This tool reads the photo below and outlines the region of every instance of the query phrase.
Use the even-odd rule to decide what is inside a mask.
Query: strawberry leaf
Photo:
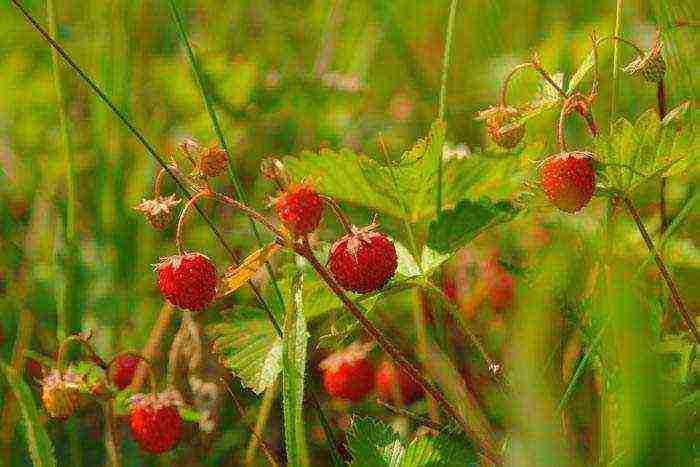
[[[353,458],[352,467],[383,467],[398,466],[404,453],[404,448],[397,433],[389,426],[377,420],[368,417],[355,419],[347,435],[347,443],[348,449]]]
[[[435,214],[435,192],[437,188],[437,169],[439,158],[443,157],[443,202],[446,207],[454,206],[469,191],[495,188],[499,192],[512,192],[521,181],[514,173],[512,159],[489,153],[475,152],[461,156],[443,156],[446,129],[443,123],[435,122],[427,137],[418,141],[411,149],[405,152],[398,162],[389,167],[373,158],[344,149],[339,151],[323,150],[317,153],[305,151],[297,157],[290,157],[285,160],[285,165],[292,176],[298,180],[307,179],[313,182],[317,190],[338,200],[362,206],[400,219],[404,219],[414,223],[433,218]]]
[[[221,363],[241,379],[242,384],[256,393],[260,394],[273,384],[281,369],[282,351],[282,342],[267,318],[263,310],[240,307],[234,312],[226,322],[209,325],[205,330],[212,343],[212,350]]]
[[[489,198],[484,197],[477,201],[468,199],[462,200],[454,209],[442,211],[437,220],[430,222],[428,236],[428,247],[439,253],[451,253],[462,247],[485,230],[492,226],[510,221],[518,214],[519,208],[509,201],[492,202]]]

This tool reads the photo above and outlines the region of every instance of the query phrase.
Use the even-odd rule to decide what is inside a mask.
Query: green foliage
[[[309,462],[306,441],[304,414],[304,388],[308,335],[304,313],[302,296],[303,282],[303,276],[299,275],[292,283],[294,301],[288,302],[285,320],[282,359],[283,389],[282,391],[283,399],[284,431],[288,465],[293,466],[308,466]]]
[[[634,123],[622,118],[615,123],[612,134],[598,138],[594,142],[594,153],[602,163],[601,172],[606,189],[630,195],[643,183],[654,177],[677,175],[688,171],[697,166],[700,145],[693,132],[688,129],[688,120],[685,115],[688,106],[687,101],[671,111],[661,123],[654,108],[648,110],[638,117]]]
[[[450,253],[464,246],[483,231],[496,225],[510,221],[517,216],[519,209],[515,204],[509,201],[501,201],[493,202],[485,197],[477,201],[467,199],[460,201],[454,209],[443,211],[436,220],[430,223],[428,238],[428,246],[439,253]]]
[[[566,92],[567,94],[571,94],[578,86],[585,77],[588,72],[594,67],[595,63],[595,54],[592,50],[586,57],[574,74],[572,76],[568,84]]]
[[[19,405],[24,423],[26,440],[32,461],[35,467],[49,467],[57,465],[52,442],[40,420],[40,415],[30,389],[13,368],[0,361],[0,369],[4,375],[11,390]]]
[[[231,370],[233,374],[240,378],[243,385],[260,394],[273,384],[281,369],[282,361],[282,342],[263,310],[245,307],[235,309],[227,321],[210,325],[206,328],[206,332],[212,343],[212,350],[224,366]]]
[[[295,178],[312,180],[319,191],[336,199],[369,208],[413,223],[432,218],[435,213],[435,191],[437,187],[437,161],[442,156],[445,139],[445,124],[440,122],[434,122],[427,138],[421,139],[409,150],[405,152],[397,164],[390,168],[365,155],[359,155],[347,149],[338,151],[322,150],[317,153],[307,151],[296,157],[287,158],[284,163]],[[478,182],[484,182],[484,176],[497,177],[501,170],[492,170],[509,161],[487,153],[476,153],[446,160],[443,167],[443,198],[445,206],[451,206],[458,202],[470,188]]]
[[[442,432],[435,436],[429,435],[417,437],[406,446],[396,432],[389,426],[375,419],[369,418],[359,418],[354,420],[348,434],[348,448],[353,458],[352,466],[357,467],[450,467],[478,465],[478,460],[470,442],[462,436],[454,433]]]

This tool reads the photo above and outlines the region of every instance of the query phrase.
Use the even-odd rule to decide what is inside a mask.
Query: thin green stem
[[[232,155],[219,122],[218,116],[215,110],[211,93],[207,90],[200,65],[191,46],[188,35],[183,22],[182,17],[174,0],[169,0],[170,9],[174,20],[177,26],[180,38],[187,52],[188,59],[192,68],[193,73],[203,98],[206,110],[209,115],[212,125],[222,147],[229,156],[228,165],[228,170],[229,178],[234,187],[238,199],[247,204],[247,196],[237,175],[234,168]],[[269,262],[265,262],[267,271],[270,276],[271,282],[281,304],[283,304],[284,300],[273,270]],[[248,220],[252,231],[260,248],[264,246],[257,227],[250,217]]]
[[[112,111],[137,139],[170,177],[187,198],[191,199],[192,195],[175,175],[171,169],[157,153],[154,148],[143,135],[130,121],[126,116],[68,54],[56,41],[36,20],[26,8],[17,0],[11,0],[29,22],[41,35],[44,39],[86,83],[104,104]],[[204,220],[224,248],[235,262],[239,261],[238,256],[228,243],[215,225],[199,206],[195,205],[195,209]],[[255,284],[249,283],[258,301],[268,314],[268,316],[273,316],[271,311]]]
[[[618,77],[619,73],[619,40],[615,40],[613,47],[613,69],[612,86],[610,110],[610,133],[612,134],[613,131],[616,108],[617,95],[619,86],[619,81]],[[617,0],[616,7],[616,13],[614,37],[620,38],[622,14],[623,0]]]
[[[77,331],[76,326],[77,317],[72,315],[78,314],[80,308],[74,300],[77,292],[76,275],[79,260],[76,235],[77,189],[77,179],[74,156],[70,142],[64,89],[59,62],[58,54],[52,50],[53,78],[58,110],[61,136],[61,151],[66,162],[67,172],[66,186],[67,190],[65,228],[65,249],[62,264],[58,267],[62,268],[63,287],[59,287],[57,309],[57,338],[60,342],[73,332]],[[56,15],[53,0],[47,0],[47,14],[50,34],[55,35],[57,28]]]
[[[447,87],[447,79],[450,65],[451,55],[451,48],[457,4],[457,0],[452,0],[450,5],[449,16],[446,33],[445,46],[443,60],[440,92],[439,97],[439,101],[438,120],[444,121]],[[438,177],[437,186],[436,209],[438,214],[442,211],[442,190],[443,168],[443,157],[438,157]]]
[[[693,319],[686,307],[680,295],[680,293],[675,282],[671,276],[660,254],[654,245],[652,240],[636,208],[630,198],[625,197],[622,200],[631,216],[634,220],[643,239],[649,251],[653,256],[657,266],[666,284],[670,291],[677,310],[681,315],[686,325],[697,343],[700,344],[700,333],[697,328]]]

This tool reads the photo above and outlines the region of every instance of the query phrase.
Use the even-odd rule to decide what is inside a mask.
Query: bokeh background
[[[543,206],[473,243],[448,264],[442,284],[457,303],[472,303],[478,281],[503,284],[506,306],[480,301],[467,315],[519,385],[516,404],[503,399],[458,334],[450,351],[499,428],[520,426],[508,447],[512,465],[692,465],[698,462],[698,380],[694,354],[652,263],[635,276],[647,253],[631,223],[622,213],[613,252],[615,295],[599,307],[594,278],[602,250],[604,200],[595,200],[585,213],[572,219]],[[124,349],[143,349],[164,306],[150,265],[175,251],[173,228],[157,233],[131,208],[150,194],[158,166],[119,121],[62,62],[59,67],[68,138],[63,137],[51,50],[9,2],[0,4],[0,330],[0,359],[22,366],[18,345],[51,359],[62,335],[91,329],[97,350],[107,358]],[[345,1],[204,0],[179,2],[245,190],[256,207],[265,209],[274,189],[258,175],[263,157],[295,155],[305,150],[350,148],[381,160],[377,137],[381,134],[395,157],[426,133],[436,117],[449,1]],[[450,144],[489,148],[483,125],[473,115],[496,102],[501,81],[510,69],[538,51],[545,69],[569,77],[590,51],[589,32],[612,33],[619,2],[622,35],[648,48],[658,27],[666,28],[678,19],[698,19],[700,11],[691,1],[464,0],[457,9],[445,115]],[[58,40],[165,157],[175,153],[178,142],[190,135],[207,144],[217,141],[166,2],[122,0],[54,2]],[[672,218],[685,208],[691,210],[666,246],[666,255],[690,309],[697,311],[700,299],[697,241],[700,221],[694,202],[698,183],[697,169],[669,179],[667,207]],[[210,465],[240,465],[251,436],[227,400],[219,433],[207,460],[179,451],[165,460],[141,455],[126,435],[122,447],[124,465],[168,465],[178,459]],[[699,30],[690,28],[665,33],[670,107],[698,97]],[[61,465],[101,465],[105,456],[98,412],[67,424],[46,420]],[[18,416],[1,381],[0,465],[30,465]],[[622,74],[616,93],[616,117],[634,118],[656,103],[653,86]],[[410,293],[378,304],[376,320],[405,342],[414,339],[413,299]],[[256,248],[246,220],[216,206],[204,206],[241,256]],[[604,132],[611,126],[612,46],[600,49],[601,88],[593,113]],[[540,158],[554,150],[556,112],[547,112],[529,122],[526,143],[538,146]],[[227,255],[199,219],[191,221],[186,241],[226,266]],[[636,200],[653,235],[658,236],[658,180],[639,190]],[[352,408],[324,399],[338,431],[347,425],[350,413],[370,413],[397,421],[370,402]],[[531,100],[541,84],[536,74],[523,73],[514,82],[508,99],[515,104]],[[583,355],[589,359],[566,416],[553,411]],[[274,401],[265,433],[282,450],[280,400]],[[246,423],[255,423],[263,399],[233,384],[247,409]],[[317,423],[310,415],[309,438],[319,466],[328,460]],[[581,122],[574,120],[567,131],[571,147],[584,146],[589,138]],[[609,314],[618,325],[602,336],[601,350],[586,354]],[[34,15],[47,25],[46,2],[25,1]],[[369,222],[370,211],[346,204],[355,223]],[[336,223],[326,222],[320,237],[328,242],[340,233]],[[405,242],[400,222],[387,220],[387,232]],[[252,304],[252,295],[245,287],[236,294],[236,304]],[[178,317],[174,316],[164,331],[164,343],[177,330]],[[165,367],[166,344],[156,354],[156,366]],[[621,64],[633,58],[630,48],[620,46]],[[75,212],[68,205],[71,184],[75,187]],[[514,158],[513,165],[519,170],[533,162]],[[539,300],[519,301],[520,294],[538,295]],[[234,192],[224,179],[216,184],[223,191]],[[422,401],[414,410],[429,413],[429,405]],[[255,278],[268,293],[267,277]],[[559,446],[568,439],[574,454]]]

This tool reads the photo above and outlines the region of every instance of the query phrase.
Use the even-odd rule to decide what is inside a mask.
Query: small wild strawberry
[[[485,120],[488,132],[492,140],[499,146],[505,149],[513,149],[521,142],[525,134],[525,125],[517,122],[517,118],[520,114],[518,110],[514,108],[499,105],[490,107],[487,109],[478,113],[477,120]]]
[[[141,361],[139,357],[127,354],[123,354],[116,358],[113,364],[114,365],[111,376],[111,380],[119,390],[124,390],[130,385]]]
[[[70,369],[64,372],[57,370],[53,370],[46,376],[42,382],[42,401],[47,411],[52,418],[61,419],[65,419],[71,416],[78,409],[83,405],[84,400],[80,392],[81,382],[80,376]]]
[[[482,263],[483,277],[486,283],[488,296],[492,309],[498,311],[502,311],[512,306],[514,298],[515,286],[515,282],[513,278],[505,268],[498,261],[500,254],[496,251],[491,257]]]
[[[186,253],[165,258],[155,266],[158,286],[164,297],[173,305],[180,308],[193,311],[201,311],[212,301],[216,293],[217,279],[216,268],[209,258],[199,253]]]
[[[144,199],[139,205],[133,208],[143,213],[144,213],[147,219],[156,230],[163,230],[170,224],[172,217],[172,208],[181,202],[174,194],[167,197],[159,196],[157,198],[148,200]]]
[[[628,64],[623,70],[631,75],[640,73],[647,82],[656,83],[661,82],[664,78],[666,70],[666,64],[661,52],[663,43],[658,37],[653,46],[647,51]]]
[[[279,197],[276,202],[277,215],[283,223],[294,235],[301,236],[311,233],[317,228],[321,220],[324,208],[324,201],[309,184],[300,184],[302,185],[292,186]]]
[[[589,153],[574,151],[554,155],[545,160],[540,169],[540,175],[541,185],[551,202],[561,210],[570,213],[576,213],[588,204],[595,191],[596,173],[593,162],[593,156]]]
[[[328,265],[334,277],[343,288],[359,293],[368,293],[378,290],[386,284],[394,275],[398,264],[397,256],[394,244],[389,238],[382,234],[374,231],[377,225],[373,224],[363,229],[352,228],[352,232],[335,242],[330,251]]]
[[[363,344],[355,343],[340,351],[335,353],[323,360],[319,366],[323,372],[323,385],[330,396],[357,402],[363,398],[372,390],[374,383],[374,366],[367,356],[368,351],[372,348],[373,344]]]
[[[162,393],[145,395],[139,394],[131,398],[132,408],[130,416],[130,424],[132,435],[142,450],[155,454],[161,454],[171,450],[181,441],[183,422],[177,407],[183,402],[176,391],[167,391]]]
[[[390,360],[383,360],[376,373],[376,385],[379,395],[383,400],[400,405],[409,405],[415,401],[423,395],[423,390],[410,376],[403,371],[398,369]]]

